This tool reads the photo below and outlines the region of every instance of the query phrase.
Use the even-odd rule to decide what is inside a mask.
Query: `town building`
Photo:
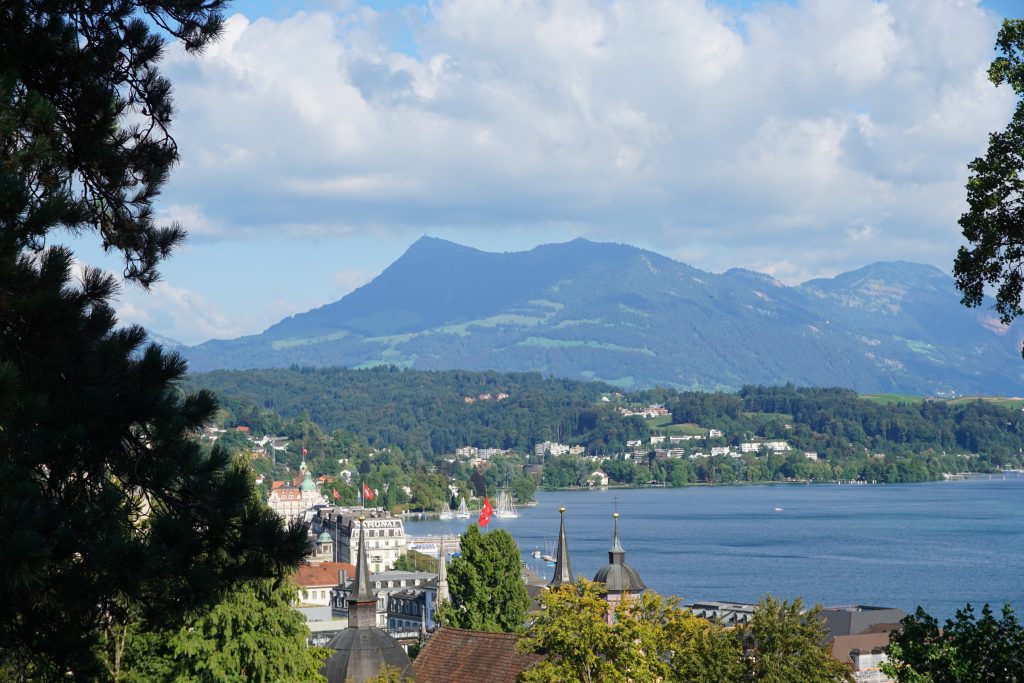
[[[492,633],[453,628],[448,626],[443,626],[430,636],[413,663],[415,678],[418,683],[516,683],[523,672],[534,667],[544,658],[538,654],[521,652],[517,646],[521,636],[510,633]]]
[[[325,505],[327,501],[319,491],[309,471],[305,471],[303,479],[297,487],[291,482],[273,482],[268,497],[267,504],[271,509],[288,522],[301,519],[306,511],[318,505]]]
[[[379,675],[385,665],[398,669],[401,676],[415,678],[408,655],[397,641],[377,626],[377,598],[371,590],[367,556],[366,525],[359,523],[357,527],[360,536],[356,545],[357,557],[354,586],[347,603],[348,625],[328,642],[327,647],[335,651],[327,660],[320,672],[326,679],[327,683],[363,683]]]
[[[391,570],[372,574],[368,579],[371,591],[377,596],[376,618],[377,626],[382,629],[388,629],[389,598],[392,594],[402,591],[415,589],[427,593],[426,598],[432,602],[436,602],[437,583],[438,575],[428,572]],[[330,602],[334,616],[346,616],[351,595],[357,587],[353,579],[334,586],[331,592]],[[431,608],[429,617],[433,618],[433,609]]]
[[[567,445],[555,442],[545,441],[534,446],[534,454],[538,457],[544,456],[546,453],[552,456],[560,456],[568,454],[571,448]]]
[[[831,638],[843,636],[861,634],[869,628],[882,624],[895,625],[908,615],[902,610],[895,608],[860,605],[851,605],[826,607],[821,610],[820,615],[825,621]]]
[[[311,530],[319,536],[326,531],[334,540],[335,560],[350,563],[358,551],[361,526],[360,519],[365,518],[368,557],[371,572],[381,572],[393,567],[398,558],[404,555],[407,549],[404,525],[401,519],[380,508],[342,508],[331,506],[325,506],[317,510],[311,520]]]
[[[758,608],[758,604],[719,601],[703,601],[684,606],[697,617],[716,622],[728,627],[744,625],[750,622],[756,609]]]
[[[331,606],[331,593],[336,586],[346,582],[355,575],[355,567],[348,563],[325,561],[327,562],[301,564],[298,568],[294,577],[299,589],[299,600],[301,604],[327,606]]]
[[[628,565],[625,561],[625,552],[620,542],[618,524],[619,512],[613,513],[614,525],[613,545],[609,552],[609,563],[600,569],[594,576],[593,581],[602,584],[606,600],[609,604],[609,609],[607,615],[609,623],[613,623],[615,618],[614,612],[617,606],[631,597],[646,590],[646,586],[637,571]]]
[[[889,632],[868,632],[856,635],[839,636],[833,639],[830,647],[833,657],[840,661],[849,665],[853,671],[853,675],[855,683],[894,683],[892,679],[882,672],[880,667],[888,660],[885,651],[888,645],[890,636]]]

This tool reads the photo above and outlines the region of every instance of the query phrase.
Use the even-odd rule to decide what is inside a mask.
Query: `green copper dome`
[[[308,492],[316,492],[316,485],[313,481],[310,472],[307,470],[305,473],[303,481],[300,485],[300,489],[303,493]]]
[[[332,537],[329,532],[325,531],[318,536],[317,543],[328,543],[333,542]]]

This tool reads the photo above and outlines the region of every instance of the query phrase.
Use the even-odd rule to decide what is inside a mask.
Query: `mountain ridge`
[[[838,385],[865,391],[895,391],[927,394],[1020,393],[1024,390],[1024,369],[1019,353],[1020,329],[992,326],[990,313],[962,308],[952,278],[933,266],[898,261],[873,263],[851,271],[790,287],[765,274],[736,267],[718,275],[630,245],[579,240],[540,246],[526,252],[486,252],[437,238],[423,237],[370,282],[337,301],[281,320],[261,334],[179,348],[195,371],[298,365],[367,367],[384,363],[421,369],[534,370],[565,377],[611,381],[626,387],[666,385],[688,388],[732,388],[751,383]]]

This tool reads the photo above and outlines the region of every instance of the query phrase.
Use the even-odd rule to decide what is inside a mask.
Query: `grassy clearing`
[[[924,397],[907,394],[861,394],[861,398],[881,405],[905,403],[906,404],[914,404],[921,403],[924,399]]]
[[[1018,397],[974,396],[965,396],[953,399],[931,399],[935,400],[943,400],[952,405],[963,404],[980,401],[997,405],[1013,410],[1024,408],[1024,398]],[[862,394],[861,398],[883,405],[904,403],[905,404],[918,404],[924,401],[925,397],[906,394]]]
[[[645,420],[648,427],[659,432],[670,435],[683,435],[706,436],[708,430],[696,424],[690,423],[672,424],[672,420],[671,416],[663,416],[661,417]]]

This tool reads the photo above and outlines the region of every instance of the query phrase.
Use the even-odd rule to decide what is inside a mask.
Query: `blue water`
[[[612,510],[617,500],[626,561],[639,571],[647,586],[661,593],[680,595],[686,602],[713,599],[755,602],[763,593],[832,605],[855,603],[899,607],[909,612],[920,604],[934,616],[946,619],[966,603],[1001,605],[1007,601],[1024,613],[1024,479],[1011,475],[961,481],[900,485],[784,485],[538,492],[538,506],[522,509],[518,520],[492,520],[489,529],[506,528],[517,539],[526,561],[548,577],[552,570],[528,555],[535,547],[543,551],[558,538],[558,507],[564,504],[573,572],[591,577],[606,560],[612,537]],[[409,535],[458,534],[466,528],[465,520],[406,522]]]

